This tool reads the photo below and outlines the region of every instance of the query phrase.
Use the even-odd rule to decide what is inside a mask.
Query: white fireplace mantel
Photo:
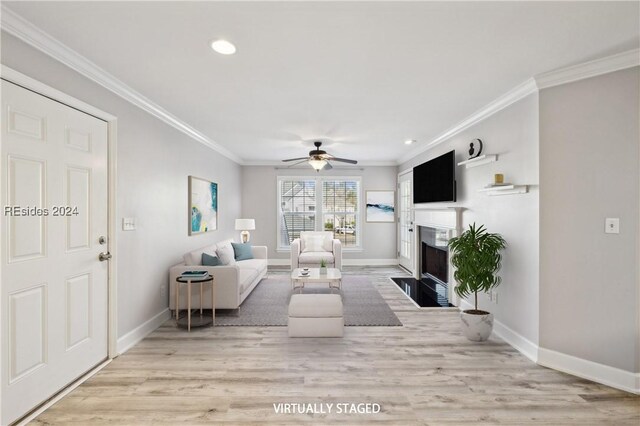
[[[455,236],[459,233],[461,225],[462,207],[440,208],[424,208],[414,207],[414,225],[421,226],[444,229],[453,230]]]

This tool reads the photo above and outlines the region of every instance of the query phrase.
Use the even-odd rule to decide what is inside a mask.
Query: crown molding
[[[579,64],[540,74],[534,77],[534,78],[539,89],[543,89],[573,82],[629,68],[636,66],[640,66],[640,49],[635,49],[625,52]]]
[[[537,92],[538,88],[534,79],[529,79],[488,104],[457,124],[447,130],[426,144],[418,147],[405,154],[398,159],[398,164],[402,164],[410,160],[416,156],[432,148],[456,135],[470,127],[484,120],[494,114],[533,93]]]
[[[226,148],[222,146],[168,111],[152,101],[86,58],[54,38],[17,14],[2,4],[1,11],[1,29],[39,50],[134,105],[143,110],[202,144],[216,151],[222,155],[239,164],[243,163],[241,158]]]

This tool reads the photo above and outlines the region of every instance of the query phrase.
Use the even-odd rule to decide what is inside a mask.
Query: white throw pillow
[[[325,251],[324,246],[324,241],[325,239],[323,235],[309,235],[305,237],[305,242],[303,252],[320,252]]]
[[[225,265],[233,265],[236,263],[235,258],[235,253],[230,240],[218,244],[216,252],[221,262]]]

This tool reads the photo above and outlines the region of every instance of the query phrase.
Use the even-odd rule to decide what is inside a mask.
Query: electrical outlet
[[[491,289],[488,293],[488,297],[490,301],[493,301],[493,292]]]
[[[495,304],[498,304],[498,292],[494,292],[493,295],[493,300]]]
[[[134,218],[123,218],[122,221],[122,230],[125,231],[132,231],[136,229],[136,219]]]
[[[612,234],[618,234],[620,233],[619,222],[619,218],[606,218],[605,221],[605,233]]]

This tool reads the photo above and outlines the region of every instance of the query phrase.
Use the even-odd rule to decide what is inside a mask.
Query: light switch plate
[[[618,234],[620,233],[619,224],[619,218],[606,218],[605,221],[605,233],[612,234]]]
[[[135,218],[123,218],[122,221],[122,230],[125,231],[132,231],[136,229],[136,222]]]

